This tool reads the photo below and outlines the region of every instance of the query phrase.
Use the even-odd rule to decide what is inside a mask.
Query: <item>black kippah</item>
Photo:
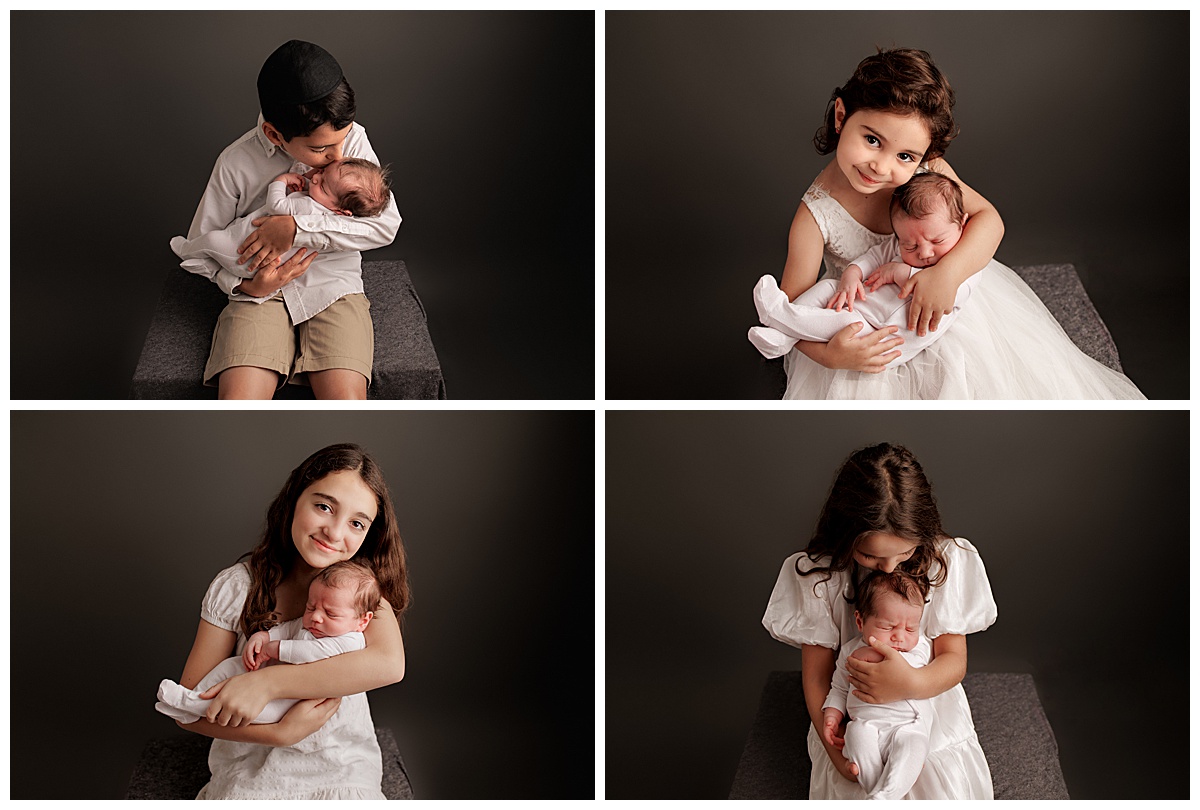
[[[292,105],[304,104],[324,98],[335,89],[343,77],[341,66],[331,54],[319,46],[308,42],[292,40],[279,47],[267,58],[260,71],[257,82],[260,106],[264,108],[283,104]]]

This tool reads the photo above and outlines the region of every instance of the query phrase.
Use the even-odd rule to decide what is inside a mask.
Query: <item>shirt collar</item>
[[[269,140],[263,130],[264,118],[260,111],[257,119],[256,134],[257,140],[264,149],[266,156],[269,158],[273,156],[277,149],[276,145]]]

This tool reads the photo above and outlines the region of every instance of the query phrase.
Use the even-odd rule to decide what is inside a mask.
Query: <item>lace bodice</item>
[[[838,278],[849,264],[868,250],[887,240],[892,235],[875,233],[858,222],[830,194],[823,186],[813,183],[803,196],[803,201],[811,212],[822,234],[824,241],[824,260],[828,277]]]

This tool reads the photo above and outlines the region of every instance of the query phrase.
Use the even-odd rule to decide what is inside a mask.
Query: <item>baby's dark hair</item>
[[[335,131],[344,129],[354,123],[356,112],[355,94],[344,77],[329,94],[315,101],[299,104],[280,103],[267,97],[260,96],[260,105],[264,120],[272,125],[286,141],[309,135],[327,122]]]
[[[961,225],[965,222],[965,211],[962,193],[959,184],[947,176],[933,171],[914,175],[908,182],[898,187],[893,193],[890,205],[890,213],[893,217],[897,209],[910,217],[920,219],[927,217],[944,207],[951,222]]]
[[[844,86],[833,89],[823,124],[812,140],[819,154],[826,155],[836,150],[840,138],[835,125],[834,101],[841,97],[848,117],[858,110],[874,110],[905,115],[919,115],[930,129],[931,145],[921,159],[930,160],[942,156],[959,130],[953,120],[954,93],[948,81],[934,63],[930,54],[923,50],[902,48],[881,51],[861,61],[850,79]]]
[[[899,570],[889,573],[877,571],[868,576],[858,587],[857,611],[864,617],[875,615],[877,601],[884,593],[896,593],[909,603],[916,606],[923,606],[928,595],[929,583],[925,578],[919,578]]]
[[[313,581],[319,581],[331,588],[353,587],[355,591],[354,607],[358,615],[376,611],[382,598],[379,584],[371,568],[364,563],[353,560],[348,560],[336,563],[320,571]]]
[[[380,215],[388,206],[390,190],[390,167],[380,167],[368,160],[357,158],[344,158],[341,162],[344,171],[352,175],[359,182],[359,186],[348,191],[337,201],[338,207],[350,211],[355,217],[372,217]]]

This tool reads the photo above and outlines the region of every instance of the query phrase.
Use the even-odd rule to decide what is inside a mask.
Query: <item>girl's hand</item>
[[[928,331],[936,331],[943,314],[949,314],[953,309],[959,286],[952,277],[945,273],[939,272],[935,266],[913,275],[902,285],[899,298],[908,298],[911,294],[908,329],[916,332],[920,336],[925,336]]]
[[[898,346],[905,341],[897,333],[899,328],[891,326],[876,330],[861,338],[855,336],[863,327],[863,323],[855,323],[841,329],[827,345],[827,349],[820,362],[828,368],[852,370],[869,373],[881,373],[889,362],[900,355]]]
[[[294,745],[320,729],[333,715],[340,705],[342,698],[334,698],[302,700],[292,707],[278,723],[278,737],[279,745],[284,747]]]
[[[259,715],[273,696],[267,688],[265,680],[256,673],[246,673],[229,679],[215,685],[202,694],[200,698],[213,700],[205,715],[209,721],[219,725],[237,728],[248,723]]]
[[[852,657],[846,660],[850,684],[855,688],[853,694],[868,703],[874,704],[889,703],[913,697],[918,693],[917,672],[900,653],[884,642],[871,637],[867,640],[869,645],[883,656],[884,660],[877,663],[866,662]]]

